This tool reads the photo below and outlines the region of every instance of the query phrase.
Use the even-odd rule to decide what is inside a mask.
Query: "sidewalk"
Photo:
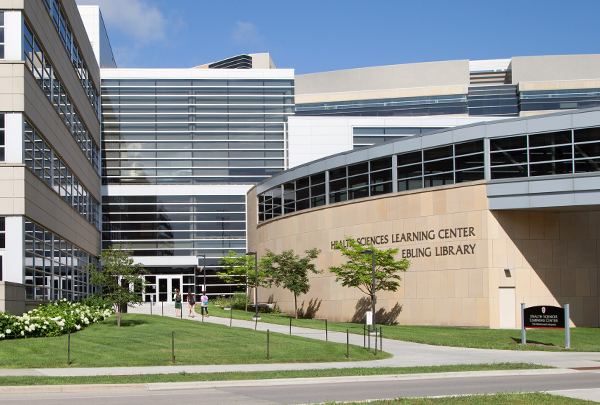
[[[567,353],[497,350],[462,348],[427,345],[387,339],[383,338],[383,351],[393,354],[392,358],[380,360],[324,363],[293,363],[271,364],[172,366],[138,367],[67,368],[35,369],[0,369],[0,376],[78,376],[111,375],[162,374],[183,372],[190,373],[204,373],[208,372],[298,370],[315,369],[371,367],[402,367],[514,362],[541,364],[565,369],[580,367],[600,367],[600,353],[579,352]],[[325,340],[325,332],[317,330],[292,326],[292,335],[321,340]],[[289,334],[289,326],[263,323],[259,321],[256,326],[258,330],[285,334]],[[193,320],[229,326],[230,318],[203,317],[197,314]],[[328,341],[346,343],[346,333],[328,332]],[[254,329],[255,322],[233,319],[233,327]],[[129,309],[129,313],[151,314],[149,304]],[[350,344],[363,346],[363,336],[350,334]],[[175,312],[173,304],[164,304],[164,316],[174,317]],[[161,316],[162,310],[161,305],[155,305],[152,310],[154,316]],[[184,319],[192,319],[184,315]]]

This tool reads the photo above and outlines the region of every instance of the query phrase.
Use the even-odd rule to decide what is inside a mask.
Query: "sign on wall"
[[[535,306],[524,309],[524,328],[540,328],[563,329],[565,328],[565,313],[563,308],[554,306]]]
[[[419,243],[424,244],[417,247],[400,248],[400,254],[402,259],[408,259],[424,257],[441,256],[470,255],[475,254],[476,244],[456,241],[456,239],[475,238],[476,234],[474,227],[458,227],[456,228],[444,228],[435,230],[431,229],[412,232],[386,234],[373,236],[361,236],[353,238],[359,243],[364,245],[369,244],[377,245],[398,244],[410,244]],[[345,247],[349,246],[346,240],[334,240],[329,242],[333,250],[337,242]],[[440,241],[445,245],[437,246],[427,245],[427,243],[435,243]]]

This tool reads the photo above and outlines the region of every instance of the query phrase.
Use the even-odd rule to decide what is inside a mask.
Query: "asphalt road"
[[[382,381],[377,381],[373,378],[362,380],[351,377],[341,383],[339,378],[332,381],[325,379],[315,379],[287,381],[224,382],[218,383],[175,384],[153,385],[150,390],[146,387],[118,387],[111,390],[106,389],[80,392],[4,394],[0,395],[0,402],[4,405],[21,405],[25,403],[43,403],[47,405],[79,405],[83,402],[89,404],[134,405],[177,405],[188,403],[216,404],[220,405],[231,404],[298,404],[319,403],[327,401],[354,401],[403,397],[416,397],[479,394],[501,392],[524,392],[547,391],[563,395],[569,392],[584,392],[600,393],[600,371],[569,371],[552,374],[543,372],[520,375],[485,375],[485,373],[471,373],[459,376],[453,374],[445,375],[391,376],[381,377]]]

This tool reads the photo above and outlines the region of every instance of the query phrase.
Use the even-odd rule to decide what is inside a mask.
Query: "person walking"
[[[201,297],[201,314],[204,315],[204,311],[206,311],[207,318],[208,316],[209,318],[208,309],[208,298],[205,293],[204,291]]]
[[[193,292],[188,292],[187,299],[187,300],[189,307],[189,312],[188,317],[190,317],[194,318],[195,316],[195,314],[194,309],[196,305],[195,296]]]
[[[173,297],[175,302],[175,317],[179,317],[181,313],[182,309],[182,297],[180,292],[179,289],[175,289],[175,292]]]

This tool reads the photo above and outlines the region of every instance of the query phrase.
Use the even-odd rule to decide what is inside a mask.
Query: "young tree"
[[[248,300],[249,290],[257,287],[255,280],[256,276],[255,271],[255,260],[254,256],[245,256],[247,255],[238,256],[237,252],[230,250],[227,255],[221,258],[220,263],[223,267],[223,271],[217,271],[218,275],[222,276],[227,283],[231,283],[242,284],[246,286],[246,293],[245,312],[248,308]],[[265,272],[259,267],[258,270],[258,286],[265,286]]]
[[[347,238],[347,247],[338,241],[333,248],[339,250],[346,259],[346,263],[337,267],[333,266],[328,268],[332,273],[336,275],[336,282],[341,280],[343,286],[359,288],[365,295],[373,296],[373,276],[372,255],[360,253],[366,250],[373,250],[375,253],[375,287],[376,291],[396,291],[401,280],[399,273],[407,270],[409,266],[409,262],[406,258],[398,261],[393,257],[397,254],[399,249],[391,249],[383,250],[375,248],[373,244],[362,245],[351,238]]]
[[[293,250],[288,250],[278,255],[267,249],[265,254],[260,260],[259,266],[265,271],[269,284],[274,284],[290,291],[294,294],[295,314],[295,318],[298,319],[297,300],[298,295],[307,293],[310,288],[308,273],[310,271],[316,274],[323,272],[316,270],[315,265],[310,263],[313,259],[317,258],[321,251],[315,248],[310,250],[305,251],[306,256],[302,258],[295,254]]]
[[[102,289],[102,294],[104,298],[116,307],[117,319],[117,327],[121,326],[122,311],[123,307],[137,303],[142,302],[142,299],[138,292],[143,291],[144,282],[142,278],[143,270],[141,264],[134,264],[132,256],[132,251],[120,245],[114,245],[108,249],[104,250],[99,257],[103,267],[99,270],[93,263],[88,266],[91,276],[90,280],[92,284],[99,285]]]

